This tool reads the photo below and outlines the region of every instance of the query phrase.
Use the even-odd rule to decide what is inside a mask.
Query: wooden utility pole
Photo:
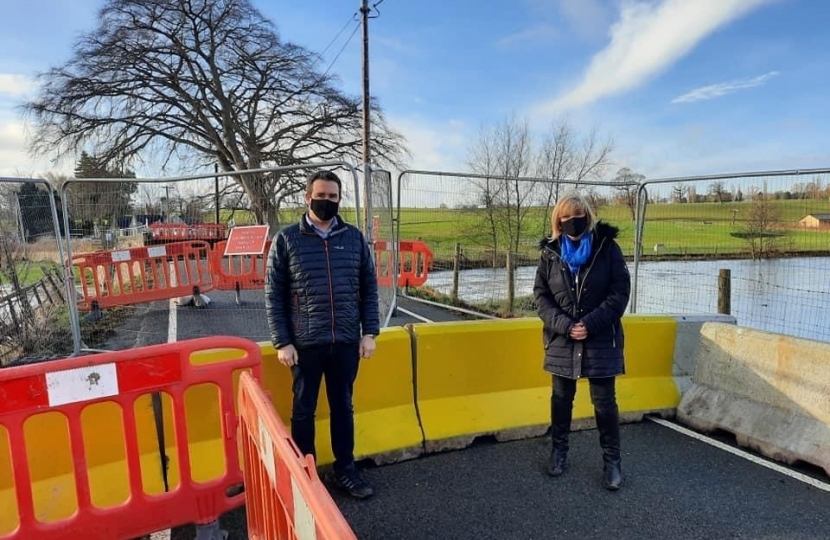
[[[364,180],[363,187],[363,208],[364,230],[367,238],[372,238],[371,199],[370,144],[370,99],[369,76],[369,45],[368,22],[370,9],[368,5],[368,0],[362,0],[360,11],[362,19],[363,43],[363,108],[362,112],[363,132],[363,143],[362,147]]]

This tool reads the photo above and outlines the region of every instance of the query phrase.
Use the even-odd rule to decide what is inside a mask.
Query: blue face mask
[[[561,221],[561,227],[563,232],[569,236],[574,237],[579,237],[584,233],[587,228],[588,222],[587,216],[583,216],[581,217],[573,217],[566,221]]]
[[[328,199],[311,199],[310,206],[311,211],[322,221],[331,221],[338,213],[339,203]]]

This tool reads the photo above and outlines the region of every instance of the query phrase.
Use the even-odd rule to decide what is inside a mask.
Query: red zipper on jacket
[[[327,264],[328,274],[330,294],[331,305],[332,325],[332,334],[333,342],[336,342],[335,321],[335,304],[333,292],[333,285],[331,268],[329,251],[329,247],[328,240],[324,238],[324,242]]]

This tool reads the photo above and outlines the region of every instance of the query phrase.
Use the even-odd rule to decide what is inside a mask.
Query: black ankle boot
[[[621,469],[620,435],[619,428],[619,416],[616,407],[614,409],[606,411],[595,411],[595,417],[599,433],[600,443],[603,453],[603,487],[608,490],[615,491],[621,487],[623,479]]]
[[[547,469],[547,473],[551,476],[557,477],[564,473],[567,467],[567,456],[569,448],[569,434],[572,415],[572,403],[565,400],[560,400],[552,399],[552,448]]]
[[[558,450],[554,448],[551,452],[547,470],[548,475],[555,477],[562,475],[565,471],[567,467],[567,450]]]
[[[620,460],[612,461],[606,460],[604,464],[604,470],[603,487],[610,491],[617,491],[620,487],[622,483],[621,465]]]

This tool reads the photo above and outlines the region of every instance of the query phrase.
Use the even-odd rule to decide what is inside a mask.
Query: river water
[[[830,257],[780,259],[756,261],[741,260],[641,262],[639,266],[637,313],[717,313],[718,269],[730,268],[732,280],[731,314],[736,317],[739,325],[795,336],[830,342]],[[459,280],[459,298],[471,303],[505,299],[506,295],[506,272],[504,268],[466,270],[461,272]],[[531,295],[536,266],[517,268],[516,296]],[[452,271],[440,271],[429,274],[427,285],[448,295],[452,285]],[[628,265],[633,274],[633,263]]]

